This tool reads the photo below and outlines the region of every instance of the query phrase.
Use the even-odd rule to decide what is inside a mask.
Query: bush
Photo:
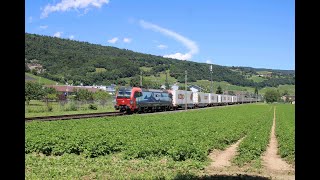
[[[88,108],[92,110],[97,110],[97,105],[93,104],[89,104]]]
[[[51,104],[48,104],[47,107],[48,112],[52,112],[53,108]]]
[[[272,90],[267,90],[265,93],[265,99],[267,103],[278,102],[280,99],[280,93],[278,91],[271,89]]]
[[[77,111],[77,107],[75,103],[73,102],[71,102],[69,106],[70,107],[68,107],[64,110],[69,111]]]
[[[46,109],[44,108],[35,108],[37,109],[31,108],[27,108],[26,112],[27,110],[27,113],[41,113],[46,112]]]

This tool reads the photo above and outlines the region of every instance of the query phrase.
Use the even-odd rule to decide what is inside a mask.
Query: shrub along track
[[[287,180],[295,179],[295,171],[292,165],[287,164],[284,160],[282,160],[278,154],[278,148],[277,150],[278,145],[275,133],[276,119],[276,109],[274,106],[274,114],[273,123],[270,134],[270,140],[267,148],[265,152],[261,157],[262,163],[262,168],[257,170],[252,168],[252,164],[248,164],[242,167],[238,167],[237,165],[231,163],[232,159],[238,154],[237,150],[240,143],[245,137],[242,138],[235,143],[231,145],[223,151],[218,150],[214,150],[209,154],[209,158],[213,161],[204,171],[202,175],[205,177],[208,176],[217,176],[222,175],[230,177],[239,177],[244,175],[248,176],[253,176],[262,178],[279,179],[289,179]]]

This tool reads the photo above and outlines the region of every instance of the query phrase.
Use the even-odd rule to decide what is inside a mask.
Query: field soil
[[[237,155],[237,148],[244,137],[224,150],[214,150],[209,154],[209,158],[213,161],[208,167],[204,169],[203,176],[216,177],[227,177],[231,179],[237,177],[247,179],[270,179],[295,180],[295,170],[293,166],[283,161],[277,153],[278,149],[277,150],[278,145],[275,133],[276,120],[275,107],[274,110],[274,114],[273,123],[270,135],[270,139],[269,144],[265,153],[261,157],[261,163],[262,167],[257,169],[258,168],[253,167],[253,164],[247,164],[242,167],[239,167],[231,163],[232,159]]]

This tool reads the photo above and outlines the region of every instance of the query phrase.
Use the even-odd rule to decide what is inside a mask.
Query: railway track
[[[51,116],[33,117],[25,118],[25,122],[36,121],[47,121],[62,120],[77,119],[88,118],[99,117],[112,116],[116,116],[125,115],[125,113],[121,112],[104,112],[102,113],[95,113],[81,114],[65,115]]]

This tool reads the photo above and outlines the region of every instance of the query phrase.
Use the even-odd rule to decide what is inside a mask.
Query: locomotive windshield
[[[130,98],[131,92],[132,91],[124,90],[119,90],[117,98]]]

